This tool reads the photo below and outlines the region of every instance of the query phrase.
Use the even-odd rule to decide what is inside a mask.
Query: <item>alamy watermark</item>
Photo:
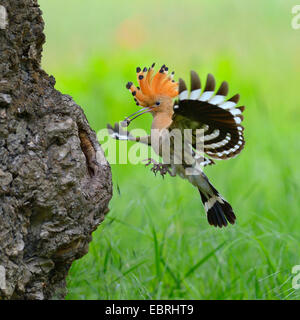
[[[292,278],[292,288],[296,290],[300,289],[300,265],[296,265],[294,266],[293,267],[291,273],[296,275]]]
[[[150,135],[143,129],[134,129],[130,131],[125,131],[120,125],[117,130],[108,131],[107,129],[102,129],[97,133],[97,137],[105,154],[107,161],[111,164],[136,164],[145,163],[145,160],[161,158],[163,163],[177,165],[183,164],[188,167],[193,166],[196,162],[201,165],[204,160],[204,129],[199,129],[195,130],[189,129],[179,130],[181,129],[174,129],[170,131],[166,129],[162,130],[152,129]],[[117,140],[122,140],[121,143],[117,143]],[[131,140],[137,142],[132,144]]]
[[[300,5],[296,5],[292,7],[292,14],[294,15],[291,22],[291,25],[294,30],[296,30],[300,29]]]
[[[0,289],[5,290],[6,288],[6,272],[5,268],[1,265],[0,266]]]

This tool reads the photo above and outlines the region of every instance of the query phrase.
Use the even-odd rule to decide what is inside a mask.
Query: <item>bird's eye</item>
[[[159,100],[158,102],[157,100],[156,105],[159,106],[160,104]]]

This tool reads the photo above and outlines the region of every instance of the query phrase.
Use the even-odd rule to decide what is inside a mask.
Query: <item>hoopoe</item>
[[[191,88],[189,92],[184,81],[180,78],[178,82],[173,81],[174,73],[168,74],[168,69],[164,64],[155,75],[154,64],[148,69],[137,68],[137,78],[139,86],[135,86],[132,82],[128,82],[126,86],[132,94],[137,105],[144,107],[127,118],[120,127],[118,123],[113,126],[107,125],[110,135],[116,139],[129,140],[143,143],[153,147],[155,152],[162,157],[162,164],[150,159],[146,165],[153,163],[152,170],[155,174],[159,171],[163,176],[168,173],[172,176],[180,175],[198,188],[207,216],[208,221],[210,225],[221,227],[235,223],[236,217],[231,206],[219,193],[210,182],[202,170],[204,166],[215,164],[214,159],[220,160],[232,158],[239,154],[245,145],[243,134],[244,129],[241,123],[243,119],[242,113],[245,107],[236,107],[240,96],[237,94],[225,101],[228,91],[228,82],[222,82],[219,89],[215,92],[216,83],[212,75],[208,74],[206,84],[203,91],[197,72],[191,71]],[[129,125],[131,121],[146,113],[152,113],[153,119],[150,136],[136,137],[121,128]],[[181,142],[187,152],[181,163],[176,162],[181,154],[175,152],[175,139],[163,133],[170,132],[175,129],[182,132],[186,129],[191,129],[192,134],[190,139],[186,142]],[[170,151],[168,160],[162,153],[162,145],[163,139],[170,139]],[[202,146],[204,150],[198,150],[196,129],[203,129]],[[198,156],[204,153],[209,157]],[[174,101],[177,96],[178,100]]]

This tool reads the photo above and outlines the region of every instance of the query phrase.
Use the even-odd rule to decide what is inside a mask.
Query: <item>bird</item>
[[[111,137],[121,140],[130,140],[151,146],[162,159],[161,163],[149,158],[146,166],[153,164],[152,171],[156,174],[158,172],[164,177],[167,173],[174,177],[177,175],[187,180],[198,189],[206,214],[208,223],[213,226],[222,228],[235,223],[236,217],[232,207],[211,183],[203,171],[205,166],[214,165],[216,160],[223,160],[236,157],[242,150],[245,144],[244,135],[244,127],[242,126],[244,106],[237,106],[240,98],[239,93],[228,99],[229,86],[225,80],[216,91],[216,81],[212,73],[207,75],[205,86],[201,85],[200,76],[194,71],[190,71],[190,90],[188,90],[185,81],[180,77],[177,83],[174,79],[174,72],[170,73],[168,68],[164,63],[155,74],[155,63],[149,68],[136,68],[138,87],[131,82],[126,83],[126,87],[132,95],[136,104],[143,108],[127,117],[120,124],[116,122],[114,126],[106,125]],[[151,134],[141,137],[132,135],[129,131],[125,130],[134,119],[146,113],[151,113],[153,117],[151,128]],[[168,145],[168,152],[164,152],[164,145]],[[186,139],[184,132],[189,132]]]

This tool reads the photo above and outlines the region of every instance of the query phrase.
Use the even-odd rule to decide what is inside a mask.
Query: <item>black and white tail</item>
[[[212,185],[209,181],[212,193],[211,191],[209,194],[202,192],[200,188],[198,188],[207,216],[208,221],[210,225],[214,225],[216,227],[227,227],[228,223],[233,224],[235,223],[236,217],[231,206],[218,192]]]

